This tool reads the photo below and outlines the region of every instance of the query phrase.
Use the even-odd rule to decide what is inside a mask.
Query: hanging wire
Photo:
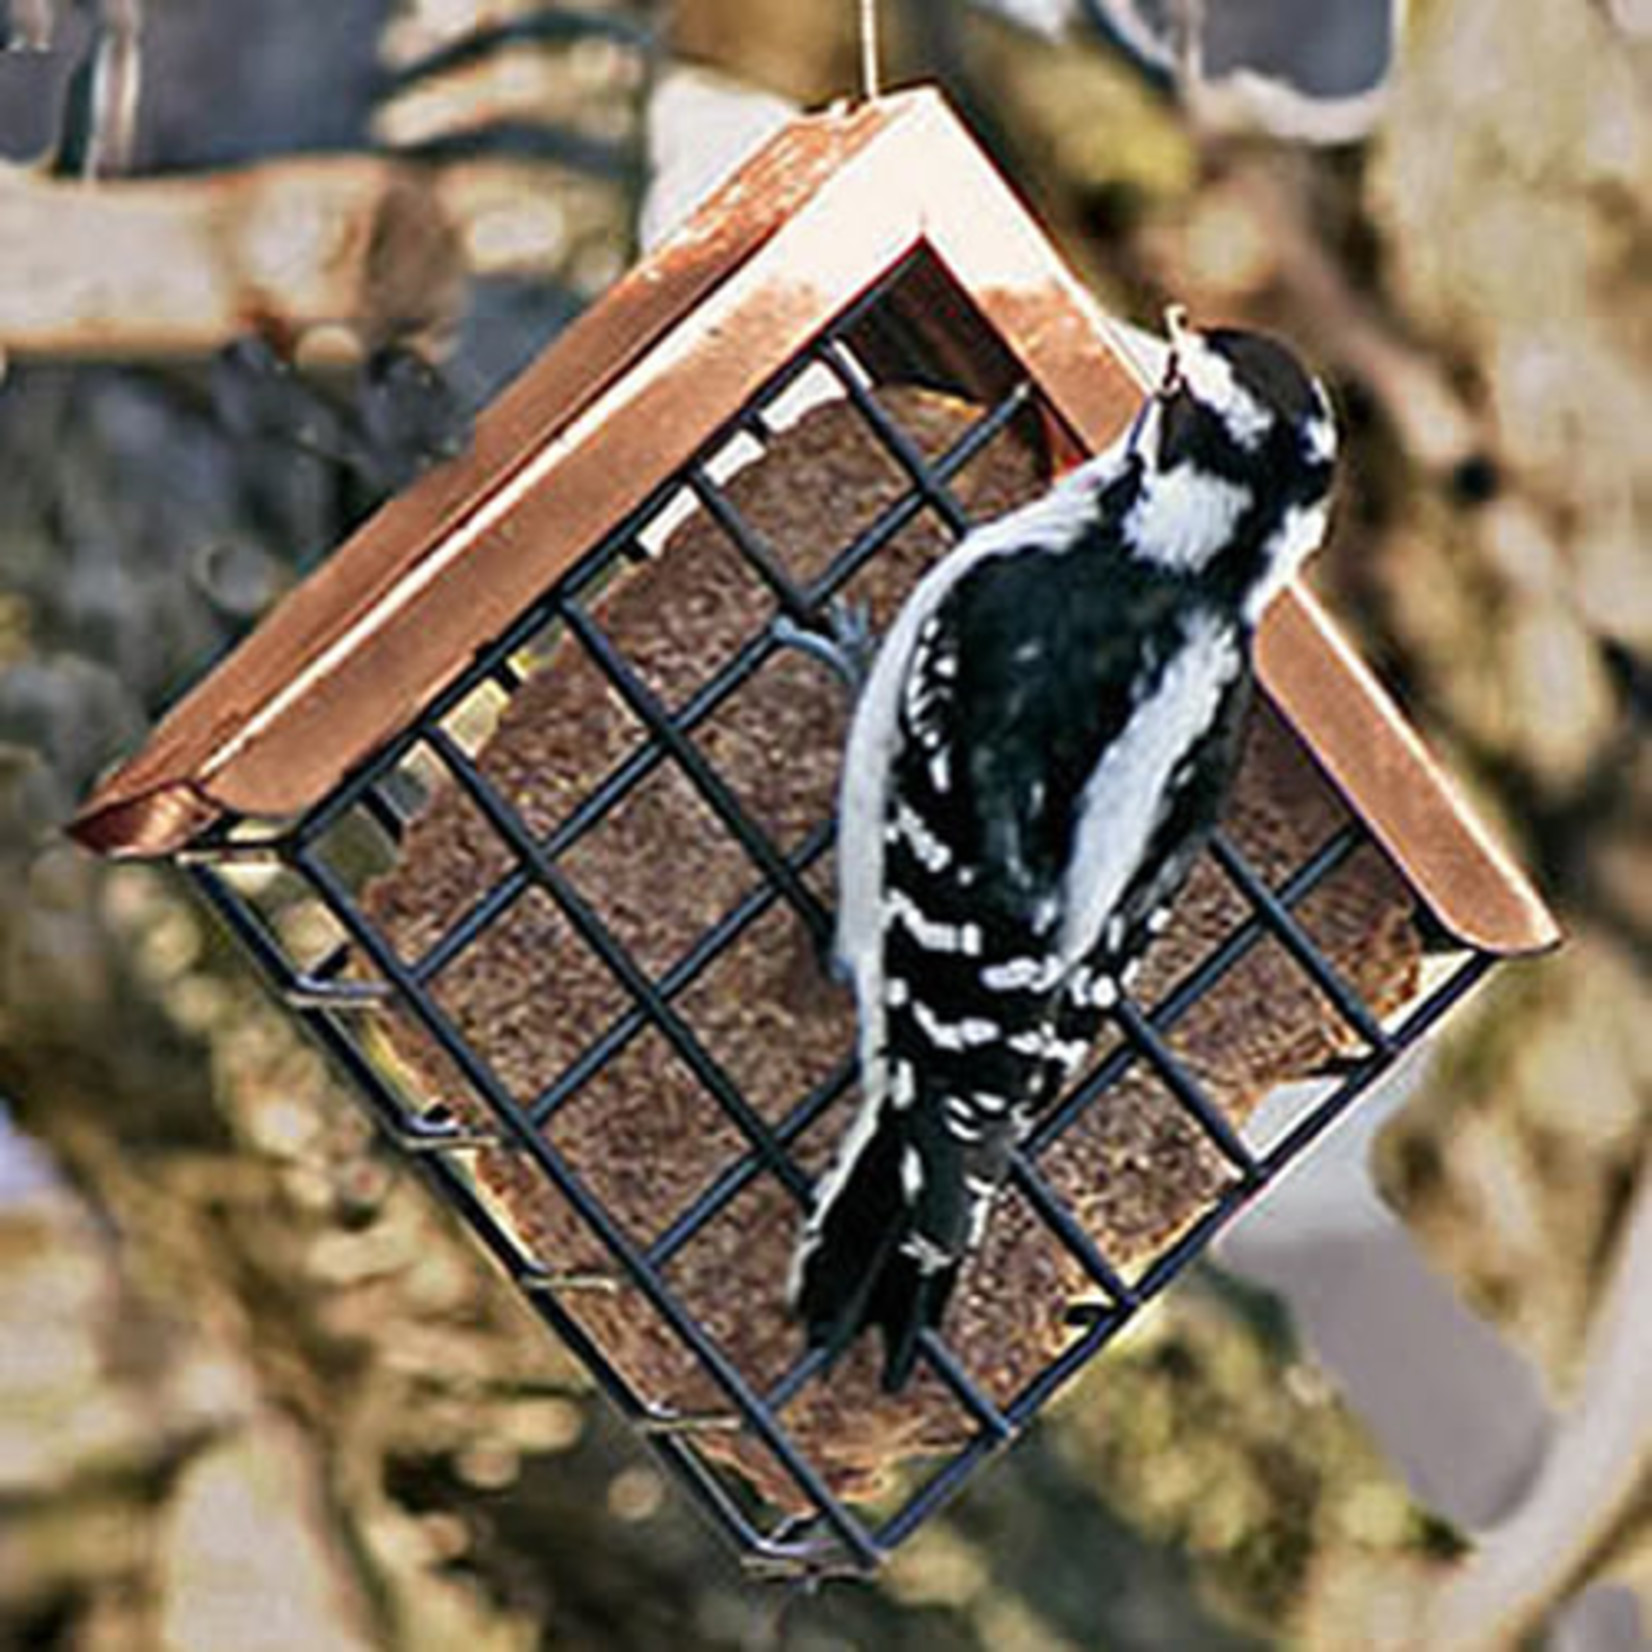
[[[881,94],[879,74],[879,52],[877,0],[860,0],[859,21],[863,97],[867,101],[876,101]]]

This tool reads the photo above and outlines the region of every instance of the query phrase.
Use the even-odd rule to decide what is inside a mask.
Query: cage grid
[[[671,1262],[757,1182],[772,1178],[803,1215],[812,1183],[794,1149],[835,1108],[855,1100],[851,1052],[775,1118],[753,1103],[680,1011],[681,998],[774,907],[790,910],[824,955],[831,929],[829,903],[809,884],[832,850],[833,822],[823,817],[795,844],[776,842],[695,735],[785,644],[770,618],[675,706],[667,703],[603,625],[603,592],[659,552],[648,541],[667,511],[687,507],[712,523],[767,593],[775,615],[818,628],[857,574],[922,514],[956,538],[972,525],[952,483],[1014,423],[1031,421],[1057,455],[1074,444],[1038,390],[956,291],[945,295],[944,338],[975,328],[966,383],[937,339],[934,267],[920,255],[897,266],[838,316],[698,451],[469,662],[417,717],[296,819],[280,824],[224,816],[185,855],[191,879],[399,1145],[756,1572],[809,1575],[870,1570],[962,1486],[1209,1244],[1220,1228],[1377,1081],[1494,963],[1493,954],[1452,942],[1421,993],[1396,1014],[1379,1015],[1322,950],[1296,911],[1372,837],[1355,813],[1283,877],[1264,874],[1230,835],[1218,834],[1208,856],[1249,914],[1150,1002],[1126,992],[1111,1018],[1116,1037],[1037,1125],[1014,1159],[1013,1186],[1087,1284],[1065,1310],[1072,1338],[1008,1399],[989,1393],[941,1333],[925,1333],[922,1355],[962,1419],[963,1443],[918,1468],[889,1507],[845,1497],[789,1432],[786,1408],[823,1374],[823,1357],[802,1347],[778,1378],[743,1371],[667,1277]],[[438,978],[533,892],[549,900],[617,987],[622,1008],[530,1096],[515,1094],[439,999]],[[736,1145],[697,1193],[643,1238],[633,1233],[548,1134],[558,1116],[645,1034],[660,1038],[734,1131]],[[1079,1119],[1131,1072],[1147,1073],[1220,1154],[1229,1174],[1202,1211],[1142,1264],[1127,1267],[1106,1255],[1046,1172],[1046,1160]],[[664,966],[648,968],[566,870],[566,858],[642,785],[663,770],[684,780],[743,859],[746,892]],[[1258,1146],[1227,1116],[1174,1046],[1177,1025],[1264,942],[1280,947],[1352,1044],[1278,1140]],[[807,382],[851,413],[899,470],[901,490],[843,540],[813,577],[800,578],[717,476],[732,443],[764,450],[786,422],[785,400]],[[636,725],[631,750],[548,829],[537,829],[487,773],[461,724],[478,702],[508,703],[535,669],[555,669],[559,648],[591,661]],[[422,807],[439,788],[457,788],[503,852],[505,869],[407,957],[361,898],[371,868],[391,863]],[[615,1292],[634,1288],[721,1396],[715,1407],[685,1411],[647,1399],[578,1315],[581,1294]],[[575,1214],[607,1260],[597,1267],[536,1254],[474,1171],[478,1152],[506,1153]],[[975,413],[945,450],[929,454],[880,394],[890,381],[940,385],[969,394]],[[374,1037],[387,1009],[408,1018],[440,1051],[465,1090],[461,1099],[413,1095]],[[792,1507],[773,1506],[702,1446],[715,1433],[759,1441],[797,1491]]]

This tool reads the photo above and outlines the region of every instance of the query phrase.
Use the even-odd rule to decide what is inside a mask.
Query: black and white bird
[[[853,715],[840,793],[838,952],[856,990],[863,1101],[832,1166],[819,1183],[793,1265],[789,1296],[811,1343],[835,1357],[867,1326],[882,1330],[885,1388],[898,1391],[913,1373],[922,1331],[939,1323],[965,1257],[980,1240],[1020,1138],[1073,1074],[1212,830],[1236,763],[1252,674],[1252,638],[1268,604],[1323,539],[1334,470],[1337,428],[1326,392],[1281,345],[1247,331],[1191,329],[1175,311],[1165,373],[1124,437],[1031,503],[970,533],[918,583],[882,643]]]

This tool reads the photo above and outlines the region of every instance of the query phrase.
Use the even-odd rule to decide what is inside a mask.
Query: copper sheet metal
[[[969,294],[1083,445],[1104,446],[1134,407],[1144,364],[1060,262],[1037,227],[937,94],[923,89],[801,120],[786,130],[527,371],[480,420],[473,448],[384,507],[164,720],[144,749],[96,790],[73,827],[80,841],[106,854],[155,856],[178,851],[224,811],[281,818],[306,808],[421,708],[471,656],[726,422],[763,382],[855,297],[922,244]],[[1261,665],[1267,689],[1448,931],[1489,951],[1519,953],[1553,944],[1556,927],[1531,888],[1489,842],[1391,705],[1309,599],[1294,595],[1277,605],[1263,638]]]

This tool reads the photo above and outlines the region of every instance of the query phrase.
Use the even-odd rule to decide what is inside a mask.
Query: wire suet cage
[[[1079,1080],[1024,1144],[994,1230],[908,1392],[882,1395],[868,1344],[825,1375],[783,1309],[785,1266],[811,1189],[854,1102],[853,1011],[820,964],[832,925],[832,805],[847,708],[837,684],[776,634],[776,617],[818,627],[835,600],[865,602],[880,627],[934,555],[1112,437],[1135,405],[1145,349],[1095,310],[937,96],[919,91],[801,121],[787,130],[527,372],[481,420],[474,449],[388,505],[167,718],[148,746],[87,802],[76,831],[105,853],[175,856],[395,1141],[755,1569],[792,1573],[871,1570],[995,1453],[1501,959],[1553,944],[1544,907],[1487,838],[1308,594],[1282,598],[1262,635],[1263,704],[1223,829]],[[1285,1084],[1297,1101],[1264,1136],[1251,1115]]]

